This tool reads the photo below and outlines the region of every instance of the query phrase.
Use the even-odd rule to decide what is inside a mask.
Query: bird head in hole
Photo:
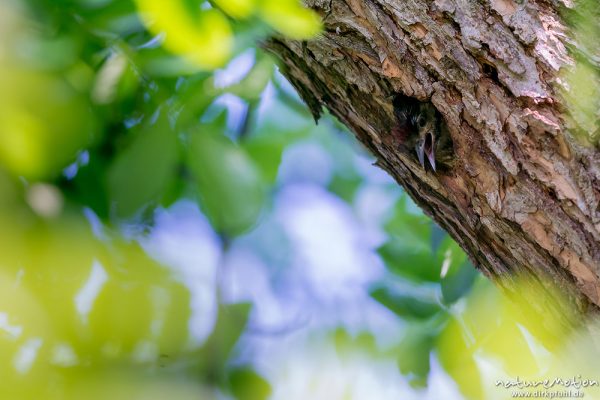
[[[420,164],[424,169],[426,160],[434,171],[436,171],[436,148],[439,137],[439,114],[431,103],[427,102],[421,102],[415,99],[402,95],[397,95],[394,99],[393,103],[397,126],[394,128],[402,145],[407,148],[415,151]]]

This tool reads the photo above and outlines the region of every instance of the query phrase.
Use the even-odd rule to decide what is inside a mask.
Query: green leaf
[[[283,153],[287,146],[305,136],[307,134],[302,131],[281,132],[281,130],[276,128],[271,127],[261,130],[264,132],[252,132],[247,139],[240,144],[253,161],[256,166],[260,171],[264,180],[269,184],[273,184],[276,180]]]
[[[210,76],[206,74],[197,74],[180,81],[181,83],[176,99],[180,110],[176,123],[176,130],[184,130],[189,128],[189,126],[196,126],[198,120],[205,112],[208,107],[212,104],[214,100],[221,92],[214,88],[212,76]]]
[[[441,242],[437,250],[436,259],[442,270],[441,288],[444,301],[447,305],[453,303],[467,294],[470,290],[475,280],[479,273],[469,261],[465,253],[456,242],[447,235]]]
[[[362,332],[357,335],[351,335],[348,331],[343,328],[338,328],[333,333],[332,337],[336,350],[340,354],[348,354],[360,350],[368,354],[376,355],[381,353],[377,346],[375,333],[366,331]]]
[[[270,384],[261,376],[250,368],[246,367],[244,368],[237,368],[230,372],[229,379],[229,383],[232,392],[236,399],[241,400],[266,400],[271,396],[272,390]]]
[[[66,195],[77,202],[92,209],[101,219],[106,219],[109,215],[109,202],[108,188],[103,184],[106,172],[108,161],[102,157],[95,151],[91,151],[90,154],[89,164],[79,167],[77,174],[73,180],[64,185],[63,189]]]
[[[260,12],[261,17],[272,27],[293,39],[309,39],[316,35],[322,28],[319,16],[312,10],[307,9],[301,6],[298,0],[262,0]]]
[[[441,289],[444,301],[447,304],[451,304],[468,294],[474,283],[479,273],[470,262],[466,262],[457,267],[457,272],[442,279],[441,284]]]
[[[284,148],[285,148],[286,144],[285,140],[278,140],[275,138],[265,137],[267,138],[258,138],[258,140],[250,140],[242,145],[259,169],[264,179],[269,183],[274,183],[276,179],[281,161]]]
[[[81,3],[101,3],[101,6],[91,4],[81,7],[77,7],[77,13],[85,19],[86,24],[96,32],[104,35],[113,37],[130,35],[135,32],[142,32],[143,26],[138,16],[134,3],[131,1],[114,1],[88,0]],[[74,7],[70,3],[68,7]]]
[[[480,373],[473,357],[473,348],[467,344],[464,333],[459,322],[456,319],[452,318],[441,333],[436,343],[436,348],[439,361],[448,374],[453,378],[458,385],[462,393],[469,399],[483,399],[483,391]]]
[[[415,298],[414,296],[401,295],[394,293],[389,289],[384,287],[380,287],[370,292],[371,297],[392,311],[397,315],[403,318],[421,320],[430,318],[442,310],[438,304],[431,302]]]
[[[431,247],[431,222],[423,215],[417,215],[409,211],[411,204],[410,199],[404,194],[397,203],[393,217],[385,226],[385,230],[390,234],[389,240],[379,248],[378,252],[390,270],[397,274],[417,282],[438,282],[440,278],[441,264],[434,257]]]
[[[213,0],[216,5],[220,8],[227,14],[234,18],[246,18],[250,16],[254,11],[256,7],[257,0]]]
[[[427,383],[427,379],[430,368],[430,355],[434,342],[434,336],[428,331],[422,329],[422,327],[410,324],[407,332],[399,345],[398,352],[398,366],[401,373],[409,378],[409,383],[414,387],[425,387]]]
[[[378,249],[378,252],[391,272],[409,279],[416,282],[438,282],[440,278],[440,265],[436,263],[431,253],[426,250],[420,250],[404,246],[398,238],[391,238],[390,241]]]
[[[184,285],[172,279],[170,270],[151,259],[138,244],[116,241],[100,260],[106,275],[106,280],[93,304],[89,314],[89,330],[83,338],[81,353],[103,358],[117,358],[134,351],[142,340],[152,343],[160,353],[173,357],[181,353],[189,337],[190,299],[190,292]]]
[[[170,126],[167,118],[162,111],[156,122],[146,124],[136,135],[132,143],[121,152],[110,167],[108,173],[108,190],[110,198],[118,216],[125,217],[130,216],[147,204],[155,204],[161,200],[166,190],[173,182],[179,157],[177,136]]]
[[[342,176],[338,174],[335,174],[329,185],[328,189],[348,203],[351,203],[358,189],[364,181],[360,177],[356,176]]]
[[[200,203],[215,229],[219,232],[229,235],[238,235],[253,226],[260,214],[265,200],[265,185],[262,179],[259,170],[245,151],[225,137],[211,134],[211,125],[205,125],[205,132],[198,132],[192,136],[188,156],[188,165],[195,179],[199,194]]]
[[[226,91],[248,100],[258,100],[266,86],[271,79],[273,75],[275,63],[271,57],[262,53],[258,53],[258,59],[250,71],[242,81],[227,88]]]
[[[219,305],[217,321],[211,335],[204,344],[202,348],[196,352],[201,375],[208,376],[208,380],[215,382],[219,382],[223,378],[226,364],[236,343],[246,327],[249,313],[251,309],[251,304],[247,303],[240,303],[229,305]]]
[[[406,248],[415,251],[426,251],[430,250],[431,234],[431,227],[430,220],[425,216],[421,214],[416,214],[409,210],[415,206],[407,195],[403,195],[398,201],[396,205],[393,217],[388,222],[385,226],[386,231],[396,236],[401,245]]]
[[[173,1],[137,0],[136,2],[141,18],[148,30],[156,35],[164,34],[163,47],[173,53],[180,56],[188,63],[201,69],[210,70],[221,67],[228,61],[233,49],[233,34],[230,22],[221,11],[213,8],[201,8],[195,15],[188,13],[188,9],[182,1]]]
[[[74,161],[78,152],[98,139],[98,122],[85,96],[76,90],[61,76],[48,73],[35,73],[28,67],[19,68],[13,67],[9,68],[0,64],[0,141],[0,164],[15,176],[21,176],[31,181],[53,179],[57,177],[63,169]]]

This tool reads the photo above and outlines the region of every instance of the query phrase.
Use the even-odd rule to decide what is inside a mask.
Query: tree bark
[[[566,48],[577,43],[561,18],[561,9],[573,6],[566,0],[307,0],[307,5],[322,14],[325,29],[318,38],[307,43],[275,38],[266,47],[281,58],[284,72],[318,119],[323,105],[342,121],[377,158],[377,164],[393,176],[420,207],[449,233],[469,255],[476,266],[508,290],[518,290],[507,278],[519,274],[548,278],[543,285],[556,285],[580,311],[597,310],[600,302],[600,151],[587,135],[577,135],[581,130],[590,131],[566,113],[567,103],[561,94],[568,89],[562,74],[576,63]],[[433,104],[443,116],[452,136],[456,161],[449,171],[434,173],[421,167],[413,154],[402,150],[392,132],[394,120],[391,98],[397,93],[402,93]],[[588,61],[597,67],[598,58],[589,56]]]

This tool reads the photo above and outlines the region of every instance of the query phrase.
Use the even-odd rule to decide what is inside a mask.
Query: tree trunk
[[[307,0],[307,5],[322,14],[325,30],[317,39],[307,42],[273,39],[266,46],[281,58],[285,73],[318,119],[323,104],[339,118],[378,159],[377,164],[393,176],[423,210],[452,235],[481,270],[508,290],[517,290],[506,278],[519,274],[549,278],[544,285],[557,285],[580,311],[596,310],[600,303],[600,153],[588,135],[576,136],[578,132],[592,129],[566,114],[567,102],[561,95],[567,88],[562,72],[571,70],[576,63],[565,47],[577,44],[561,18],[560,10],[571,6],[567,0]],[[454,144],[455,162],[450,170],[434,173],[421,167],[414,154],[402,150],[392,132],[395,121],[391,99],[397,93],[402,93],[433,104],[444,117]],[[588,56],[588,60],[596,69],[599,57]]]

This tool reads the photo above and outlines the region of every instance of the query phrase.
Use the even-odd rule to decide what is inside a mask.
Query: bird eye
[[[425,119],[423,117],[419,117],[417,121],[418,126],[421,128],[425,127],[426,123]]]

